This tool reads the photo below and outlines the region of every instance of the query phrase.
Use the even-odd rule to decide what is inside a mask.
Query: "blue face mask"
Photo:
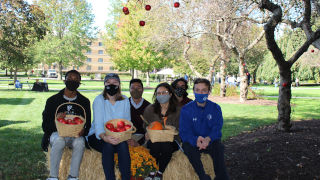
[[[200,103],[204,103],[208,98],[208,94],[200,94],[194,93],[195,97],[195,100]]]

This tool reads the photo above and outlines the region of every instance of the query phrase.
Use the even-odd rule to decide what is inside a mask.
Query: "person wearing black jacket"
[[[44,132],[41,145],[42,149],[47,152],[49,143],[49,141],[51,146],[50,159],[50,177],[46,180],[58,180],[59,172],[59,167],[62,156],[63,151],[65,146],[69,147],[73,150],[69,173],[68,180],[77,180],[79,175],[79,170],[85,148],[88,147],[85,137],[88,133],[91,126],[91,116],[90,103],[89,99],[80,94],[77,90],[80,84],[81,76],[79,72],[75,70],[71,70],[66,73],[65,77],[65,81],[66,88],[63,89],[58,93],[48,98],[46,103],[45,108],[42,114],[43,117],[42,128]],[[55,117],[57,108],[62,104],[67,102],[71,102],[76,103],[80,105],[84,108],[86,115],[86,121],[84,127],[84,129],[80,132],[78,137],[60,137],[57,131],[55,123]],[[84,118],[84,113],[81,107],[71,104],[67,104],[62,106],[58,109],[57,117],[63,117],[67,114],[80,115]]]

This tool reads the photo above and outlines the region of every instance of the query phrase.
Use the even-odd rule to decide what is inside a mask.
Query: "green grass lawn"
[[[56,93],[58,91],[40,92],[35,92],[29,91],[27,86],[22,90],[8,90],[5,83],[4,86],[0,86],[0,154],[0,178],[7,179],[45,179],[47,175],[45,154],[42,151],[40,146],[42,134],[41,124],[42,122],[42,113],[47,98]],[[223,139],[236,135],[244,131],[249,131],[260,126],[275,123],[277,120],[277,106],[258,106],[235,104],[223,104],[222,102],[221,106],[224,118]],[[305,119],[320,119],[320,100],[296,99],[292,99],[292,120]],[[81,93],[90,99],[91,103],[94,99],[103,90],[103,85],[101,81],[83,81],[80,90],[92,89],[96,91],[82,91]],[[293,89],[293,96],[315,96],[320,97],[320,90],[316,89],[300,90],[297,87],[297,90]],[[57,90],[65,87],[61,81],[54,81],[48,80],[49,87],[56,87]],[[270,87],[266,87],[262,94],[266,95],[277,94],[278,89]],[[143,97],[151,102],[153,89],[148,89]],[[129,96],[128,87],[128,82],[122,82],[122,88],[125,92],[123,94]],[[157,83],[153,83],[152,86],[155,87]],[[192,98],[192,93],[189,93]],[[275,98],[267,98],[270,99],[277,99]]]

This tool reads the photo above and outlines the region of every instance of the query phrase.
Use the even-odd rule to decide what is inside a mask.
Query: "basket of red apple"
[[[133,133],[137,130],[136,129],[133,125],[132,122],[125,119],[113,119],[106,122],[104,127],[106,134],[114,137],[118,138],[120,142],[125,141],[129,139],[131,139],[132,133]]]
[[[71,102],[61,104],[56,110],[55,117],[55,122],[56,126],[59,136],[64,137],[79,137],[79,134],[82,130],[86,121],[86,113],[84,108],[79,104]],[[71,105],[79,106],[83,112],[84,116],[85,117],[83,117],[79,115],[75,115],[64,113],[58,113],[59,109],[64,106],[68,105],[66,106]]]

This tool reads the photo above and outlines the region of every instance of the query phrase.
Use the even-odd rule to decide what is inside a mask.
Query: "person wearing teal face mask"
[[[223,119],[221,109],[219,105],[207,99],[211,91],[210,82],[206,79],[199,78],[194,81],[194,85],[193,89],[195,97],[195,100],[182,107],[179,121],[180,127],[179,132],[182,142],[182,147],[191,164],[199,177],[200,180],[209,180],[212,178],[205,173],[200,157],[200,153],[208,153],[212,158],[214,167],[215,175],[215,180],[229,180],[224,161],[224,148],[221,142],[221,138],[222,134],[221,131],[223,124]]]
[[[156,88],[153,97],[154,103],[149,105],[145,110],[143,115],[144,119],[150,123],[156,121],[158,121],[163,124],[168,125],[174,126],[178,131],[179,127],[180,106],[177,105],[177,100],[172,88],[168,83],[160,83]],[[147,141],[147,146],[150,150],[150,154],[154,157],[159,165],[159,171],[150,173],[149,177],[145,178],[148,180],[154,179],[158,180],[162,180],[162,175],[171,159],[172,153],[178,150],[178,145],[175,141],[171,142],[156,142],[152,143],[149,139],[147,133],[146,134],[145,138]],[[174,140],[181,141],[177,135]]]

